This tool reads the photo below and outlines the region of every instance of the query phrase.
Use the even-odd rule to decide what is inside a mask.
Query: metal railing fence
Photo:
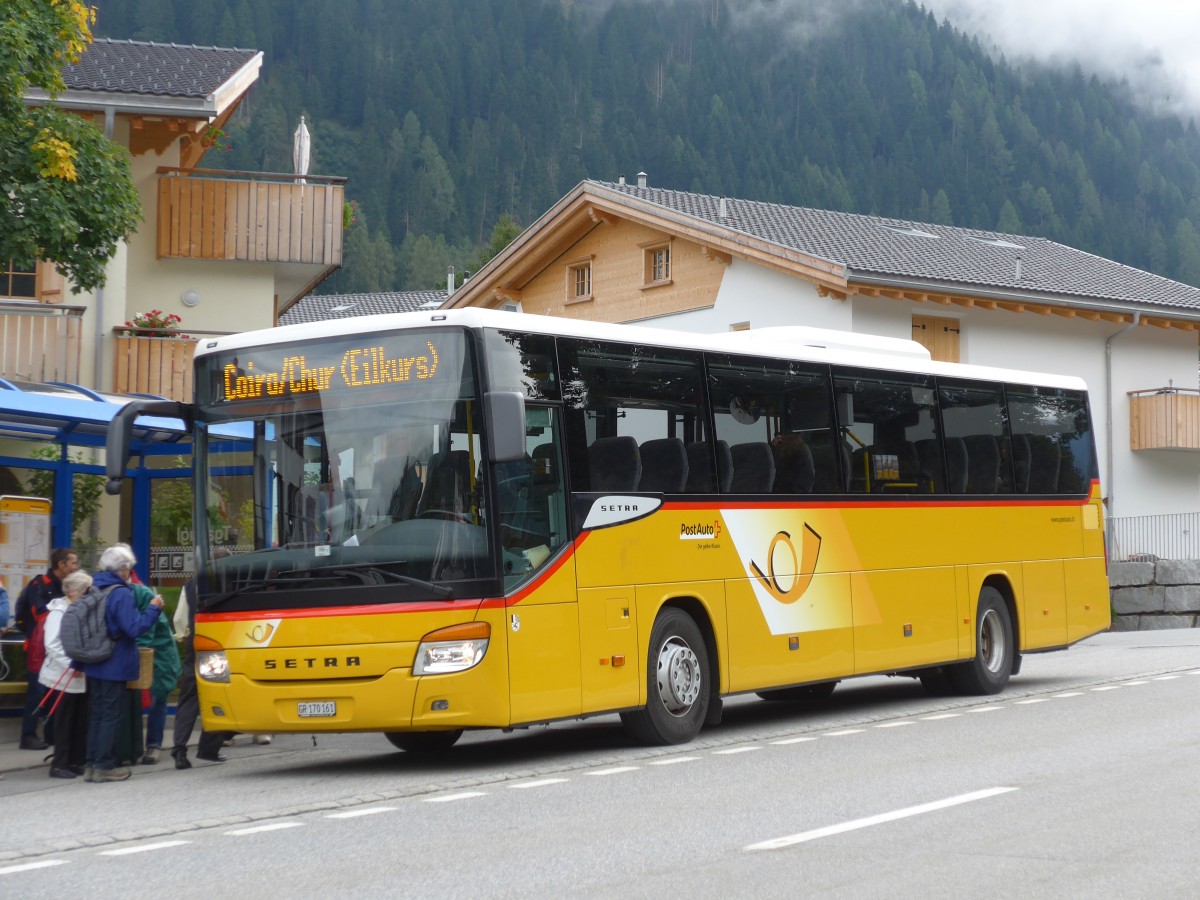
[[[1107,551],[1110,562],[1169,560],[1200,560],[1200,512],[1129,517],[1110,517],[1106,524]]]

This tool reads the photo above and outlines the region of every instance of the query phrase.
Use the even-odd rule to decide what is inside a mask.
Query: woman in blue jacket
[[[94,579],[94,590],[100,591],[111,587],[105,605],[105,620],[109,632],[116,642],[112,655],[102,662],[81,664],[80,668],[87,677],[90,706],[85,781],[96,783],[129,779],[131,772],[126,768],[116,768],[115,744],[121,717],[121,702],[125,695],[126,682],[137,679],[139,674],[139,657],[136,639],[154,626],[162,609],[163,599],[157,596],[143,610],[139,610],[128,582],[137,559],[127,546],[117,545],[108,548],[101,554]]]

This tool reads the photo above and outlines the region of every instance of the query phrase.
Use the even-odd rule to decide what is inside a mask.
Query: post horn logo
[[[270,622],[256,624],[251,630],[246,633],[247,638],[257,644],[265,644],[269,641],[275,630],[275,625]]]
[[[767,563],[768,574],[764,574],[756,562],[750,560],[750,567],[754,575],[767,592],[780,603],[789,604],[796,602],[807,590],[811,583],[815,571],[821,544],[821,536],[805,523],[806,534],[802,535],[801,552],[798,554],[789,532],[780,530],[772,539],[768,550]],[[795,572],[789,587],[785,588],[774,571],[775,548],[782,542],[792,555],[793,565],[791,571]]]

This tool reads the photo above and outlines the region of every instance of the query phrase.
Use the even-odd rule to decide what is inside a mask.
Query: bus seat
[[[999,449],[995,437],[991,435],[968,435],[963,438],[967,454],[967,493],[989,494],[997,492],[1000,468],[1000,460]]]
[[[685,486],[686,493],[715,493],[715,480],[713,476],[713,449],[707,441],[696,441],[687,444],[685,449],[688,466],[688,474]]]
[[[714,448],[716,452],[717,466],[717,482],[718,490],[722,493],[727,493],[731,490],[733,475],[733,460],[730,445],[726,441],[717,439],[714,443]]]
[[[418,505],[419,512],[440,511],[463,513],[470,510],[471,477],[470,456],[467,450],[451,450],[438,452],[431,458],[424,492]]]
[[[681,439],[669,437],[644,441],[639,448],[642,471],[637,490],[641,492],[670,493],[680,493],[684,491],[690,470],[688,457],[684,443]]]
[[[773,489],[774,493],[808,493],[812,491],[815,478],[815,471],[813,455],[803,436],[797,433],[783,433],[777,435],[772,445],[776,468],[776,475]]]
[[[642,467],[638,445],[633,436],[610,436],[596,439],[588,448],[590,483],[589,490],[596,492],[635,492],[641,479]]]
[[[966,445],[963,438],[957,437],[947,437],[944,442],[944,447],[947,477],[947,492],[954,494],[965,493],[967,489],[968,471],[968,454]]]
[[[837,439],[831,430],[827,429],[806,434],[806,441],[812,457],[814,468],[814,475],[812,491],[816,493],[841,493],[845,491],[851,460],[850,452],[843,442]]]
[[[770,444],[766,442],[749,442],[735,445],[730,448],[733,467],[733,473],[730,492],[736,494],[743,493],[747,494],[770,493],[775,479],[775,460]]]
[[[1012,434],[1011,439],[1011,461],[1014,481],[1012,491],[1016,493],[1027,493],[1028,489],[1030,462],[1030,451],[1028,439],[1025,434]]]
[[[1030,449],[1030,457],[1028,493],[1045,494],[1057,492],[1061,459],[1061,455],[1055,441],[1046,435],[1029,434],[1027,437]]]
[[[394,521],[410,519],[415,515],[422,488],[422,483],[414,465],[408,457],[391,457],[381,459],[376,462],[373,473],[374,494],[368,508],[368,518],[375,520],[389,518]]]
[[[947,493],[945,470],[941,450],[941,443],[935,438],[917,440],[914,445],[922,471],[932,479],[934,493]]]

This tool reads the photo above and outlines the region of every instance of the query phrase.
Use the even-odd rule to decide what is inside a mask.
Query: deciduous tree
[[[141,219],[141,205],[133,183],[127,150],[107,139],[101,130],[89,120],[56,108],[52,100],[64,90],[63,66],[77,61],[91,41],[96,9],[75,0],[5,0],[0,5],[0,205],[0,258],[31,262],[38,259],[53,262],[73,283],[75,292],[98,289],[105,282],[107,262]],[[29,88],[43,88],[52,102],[30,108],[24,97]]]

